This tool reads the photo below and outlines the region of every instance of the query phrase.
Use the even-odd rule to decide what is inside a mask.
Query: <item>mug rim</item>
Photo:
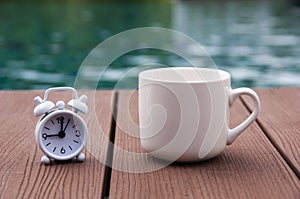
[[[212,68],[208,68],[188,67],[168,67],[166,68],[158,68],[146,70],[139,73],[139,79],[143,79],[149,81],[159,82],[164,83],[189,83],[193,84],[210,83],[224,81],[228,79],[230,79],[230,74],[227,72],[223,70]],[[218,72],[218,78],[208,79],[191,80],[183,78],[176,80],[165,79],[154,77],[153,76],[159,72],[166,71],[172,71],[185,71],[198,70],[199,72],[214,73]]]

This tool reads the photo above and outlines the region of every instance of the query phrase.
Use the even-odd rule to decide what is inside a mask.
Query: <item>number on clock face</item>
[[[73,154],[76,151],[82,146],[83,137],[82,136],[81,129],[77,126],[79,126],[74,120],[73,116],[69,114],[64,114],[59,116],[55,116],[47,121],[44,126],[42,130],[41,137],[42,143],[47,150],[53,154],[60,156],[65,156]]]

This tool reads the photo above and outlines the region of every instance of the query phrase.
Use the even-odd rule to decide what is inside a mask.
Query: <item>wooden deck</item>
[[[142,153],[138,138],[138,126],[134,123],[138,122],[137,91],[97,91],[95,97],[96,101],[92,107],[90,114],[85,117],[89,128],[89,139],[88,146],[85,152],[87,159],[82,163],[69,162],[57,163],[47,166],[40,163],[40,159],[43,154],[35,142],[34,129],[38,119],[33,116],[34,103],[33,98],[37,95],[43,95],[42,91],[0,91],[0,193],[0,198],[135,198],[256,198],[300,198],[300,88],[272,88],[256,90],[261,100],[262,110],[257,120],[231,145],[227,147],[223,154],[213,159],[202,162],[185,164],[173,164],[155,171],[144,173],[132,173],[110,168],[101,162],[112,164],[113,168],[140,169],[159,163],[147,158],[142,158],[135,160],[124,152]],[[234,126],[246,118],[252,108],[251,102],[246,96],[236,101],[231,111],[231,126]],[[70,96],[53,93],[52,100],[65,99],[67,102]],[[92,99],[94,93],[88,92],[80,92],[86,94]],[[109,140],[116,146],[109,145]]]

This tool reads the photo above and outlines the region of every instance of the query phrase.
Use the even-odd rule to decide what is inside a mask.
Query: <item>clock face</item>
[[[66,110],[57,110],[44,118],[41,122],[38,130],[37,137],[39,144],[41,148],[48,156],[59,160],[63,160],[70,159],[79,154],[82,150],[85,144],[87,137],[87,128],[85,122],[76,114],[70,111]]]

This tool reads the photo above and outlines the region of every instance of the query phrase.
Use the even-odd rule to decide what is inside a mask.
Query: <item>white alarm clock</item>
[[[51,159],[58,160],[69,160],[75,158],[79,161],[84,161],[85,156],[82,152],[87,141],[88,129],[85,121],[78,115],[78,111],[86,115],[88,111],[88,108],[86,104],[87,96],[83,95],[79,97],[76,90],[71,87],[56,87],[46,89],[43,100],[38,96],[33,99],[36,104],[34,111],[34,115],[37,117],[43,115],[37,124],[35,130],[35,135],[37,143],[46,156],[41,157],[41,162],[45,164],[50,164]],[[47,101],[48,93],[55,91],[72,91],[74,99],[72,99],[66,104],[72,109],[66,109],[64,101],[57,101],[56,107],[52,101]]]

